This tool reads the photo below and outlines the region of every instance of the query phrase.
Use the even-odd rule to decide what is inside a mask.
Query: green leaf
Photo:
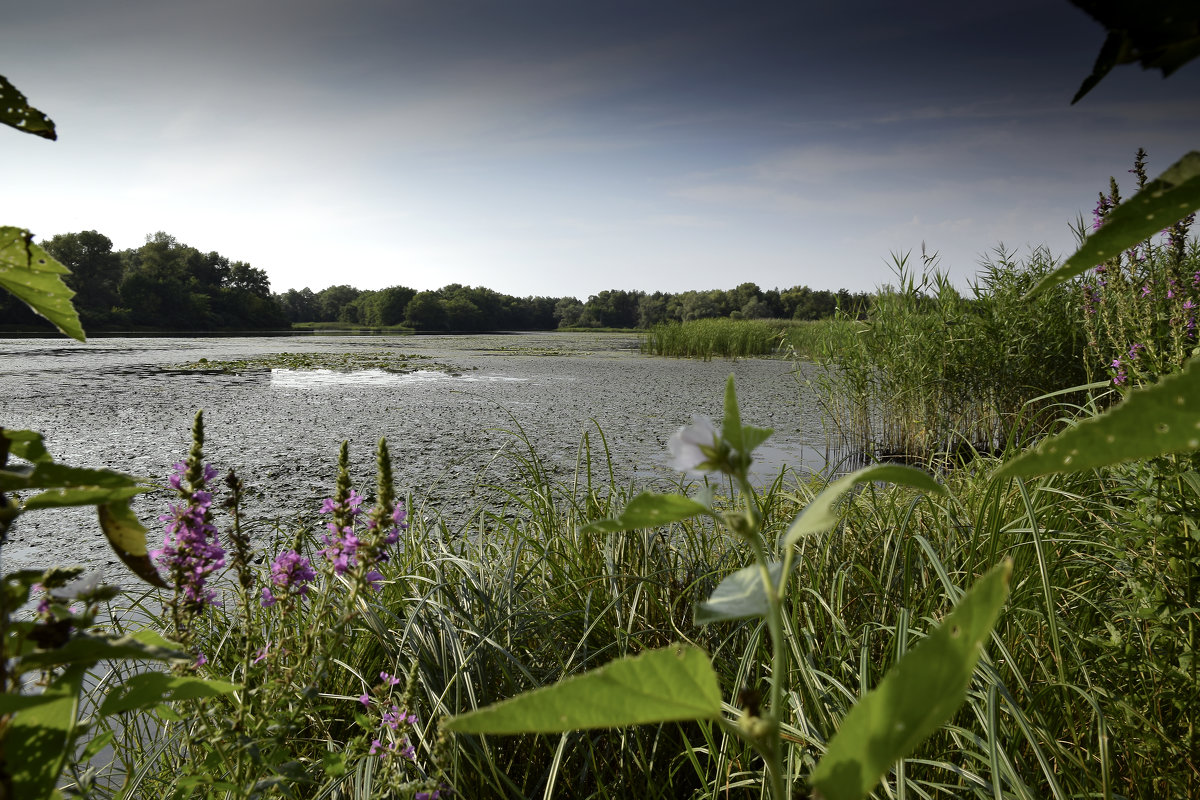
[[[162,588],[167,588],[167,584],[158,573],[150,557],[146,541],[146,530],[130,507],[128,501],[107,503],[98,506],[99,523],[114,552],[134,573],[150,584]]]
[[[744,444],[740,412],[736,395],[734,374],[730,374],[727,379],[724,402],[724,412],[721,435],[723,439],[727,442],[740,454],[744,454],[746,450]]]
[[[870,482],[888,482],[907,486],[928,492],[943,495],[948,494],[947,490],[927,473],[916,468],[892,464],[879,464],[870,466],[844,476],[829,484],[795,519],[783,537],[783,547],[794,545],[803,536],[830,530],[837,524],[839,517],[834,507],[844,494],[858,484]]]
[[[697,607],[695,621],[698,626],[720,621],[765,616],[768,611],[768,600],[761,567],[756,564],[741,569],[729,575],[718,585],[709,599]],[[768,567],[772,582],[778,587],[782,572],[783,562],[772,562]]]
[[[895,761],[904,757],[949,719],[963,702],[977,662],[1007,596],[1013,564],[1008,559],[978,580],[945,620],[892,667],[877,687],[860,700],[847,714],[812,775],[810,782],[824,800],[859,800],[867,796]]]
[[[147,659],[165,661],[179,660],[188,658],[187,654],[173,647],[163,646],[171,644],[154,634],[161,644],[143,641],[144,636],[130,635],[119,637],[108,635],[92,635],[84,634],[74,636],[61,647],[33,652],[20,658],[18,662],[20,671],[64,664],[93,664],[101,660],[122,659]]]
[[[1182,372],[1163,377],[1155,385],[1131,391],[1125,400],[1102,414],[1079,423],[1056,435],[1045,439],[996,471],[996,477],[1030,477],[1054,473],[1075,472],[1127,461],[1146,459],[1170,453],[1200,450],[1200,359],[1192,358]]]
[[[56,699],[53,695],[48,696],[44,694],[38,695],[17,695],[3,692],[0,696],[0,715],[10,714],[28,708],[52,702]]]
[[[52,140],[57,139],[54,123],[44,113],[29,105],[25,96],[4,77],[0,75],[0,123],[16,128],[17,130]]]
[[[716,675],[705,652],[689,645],[677,644],[611,662],[598,669],[466,714],[453,717],[444,724],[447,730],[463,733],[547,733],[684,720],[717,719],[721,713],[721,697]]]
[[[20,798],[42,798],[50,795],[71,751],[71,735],[76,720],[79,698],[87,668],[79,665],[70,668],[48,686],[43,694],[51,701],[18,712],[11,718],[4,742],[6,766],[12,781],[12,796]]]
[[[1151,4],[1128,3],[1121,0],[1070,0],[1103,25],[1109,32],[1092,72],[1084,82],[1071,104],[1084,97],[1115,65],[1138,63],[1145,69],[1160,69],[1165,77],[1200,55],[1200,13],[1194,0],[1158,0]]]
[[[9,453],[30,462],[51,462],[52,459],[44,447],[43,438],[41,434],[36,431],[3,429],[0,434],[10,442]]]
[[[1,472],[0,490],[14,491],[44,489],[51,490],[110,490],[113,500],[122,500],[132,496],[128,490],[135,490],[133,494],[149,491],[146,487],[139,488],[136,480],[131,476],[110,470],[73,467],[48,461],[42,461],[35,464],[32,470],[24,473]],[[55,507],[62,504],[49,497],[35,506],[42,508]]]
[[[631,501],[617,519],[593,521],[581,529],[584,533],[607,533],[655,527],[710,513],[708,506],[680,495],[668,494],[641,493]]]
[[[1200,151],[1191,151],[1134,196],[1112,210],[1101,227],[1087,238],[1077,252],[1058,268],[1044,277],[1026,296],[1032,296],[1080,274],[1102,262],[1115,257],[1150,236],[1166,228],[1200,207]]]
[[[80,763],[86,763],[97,756],[102,750],[110,744],[115,737],[115,732],[112,730],[106,730],[90,739],[84,749],[80,758]]]
[[[101,717],[132,710],[154,707],[163,702],[195,699],[233,693],[242,687],[220,680],[203,679],[192,677],[180,677],[162,672],[144,672],[132,676],[111,689],[98,710]]]
[[[77,314],[71,300],[75,293],[62,281],[61,275],[69,274],[69,270],[50,256],[32,241],[32,234],[23,229],[5,226],[0,228],[0,288],[5,289],[24,302],[35,312],[49,320],[64,334],[85,342],[85,336]]]

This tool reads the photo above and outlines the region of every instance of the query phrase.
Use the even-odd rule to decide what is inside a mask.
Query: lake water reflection
[[[521,479],[513,453],[526,453],[526,439],[554,476],[570,479],[575,470],[584,433],[602,459],[601,429],[618,483],[667,487],[679,478],[668,466],[666,439],[695,412],[720,419],[725,377],[736,375],[744,421],[777,431],[760,452],[757,479],[768,482],[784,465],[805,472],[824,468],[824,433],[813,408],[802,404],[793,364],[783,360],[689,361],[640,355],[635,336],[618,334],[539,334],[452,336],[109,337],[83,344],[63,339],[0,339],[0,425],[42,431],[56,459],[79,466],[108,467],[164,482],[171,464],[186,455],[192,418],[197,408],[205,410],[208,460],[222,470],[233,467],[251,489],[248,512],[259,519],[285,518],[303,509],[313,510],[332,489],[338,444],[349,439],[356,483],[366,490],[373,477],[373,449],[380,436],[387,436],[395,462],[398,487],[452,520],[497,494],[490,487]],[[89,515],[37,512],[24,516],[4,554],[4,569],[22,563],[85,559],[105,566],[111,560]],[[236,360],[277,353],[365,353],[378,351],[425,356],[441,367],[400,375],[373,369],[344,372],[257,369],[234,374],[170,368],[186,362]],[[153,520],[165,506],[167,492],[141,496],[134,505],[144,522]],[[270,526],[261,525],[258,536],[271,537]],[[608,472],[598,459],[596,474]]]

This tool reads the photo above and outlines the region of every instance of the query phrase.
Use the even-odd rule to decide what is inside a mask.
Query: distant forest
[[[561,328],[647,328],[662,322],[718,317],[816,320],[832,316],[837,310],[860,317],[868,306],[870,294],[810,289],[806,286],[763,290],[753,283],[743,283],[733,289],[673,293],[607,290],[581,301],[572,297],[513,297],[485,288],[451,284],[430,292],[396,285],[379,290],[360,290],[348,285],[333,285],[316,293],[308,288],[272,294],[266,272],[214,252],[205,253],[162,232],[154,233],[140,248],[114,251],[111,240],[95,231],[57,235],[39,244],[73,272],[64,280],[77,292],[74,301],[86,330],[251,330],[286,329],[295,323],[336,323],[379,328],[401,326],[423,331],[546,330]],[[50,326],[13,297],[0,292],[0,328],[11,330],[45,329]]]

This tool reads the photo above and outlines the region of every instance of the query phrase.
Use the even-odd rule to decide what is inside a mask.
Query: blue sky
[[[1074,244],[1068,223],[1090,210],[1110,174],[1124,180],[1137,146],[1147,147],[1155,174],[1200,142],[1200,67],[1192,63],[1168,80],[1134,67],[1120,67],[1077,106],[1068,105],[1103,41],[1103,28],[1064,0],[993,3],[789,2],[380,1],[248,0],[225,2],[43,0],[3,12],[0,70],[59,125],[57,143],[0,130],[0,160],[6,176],[0,219],[42,236],[96,228],[121,248],[137,246],[155,230],[266,270],[276,291],[348,283],[367,290],[400,284],[426,290],[450,283],[483,285],[514,295],[588,295],[610,288],[675,291],[757,284],[866,290],[889,280],[889,254],[929,247],[962,286],[975,274],[980,258],[1001,242],[1020,253],[1042,243],[1064,256]]]

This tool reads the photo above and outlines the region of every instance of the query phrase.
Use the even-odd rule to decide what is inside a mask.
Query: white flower
[[[707,416],[693,415],[691,424],[679,428],[668,441],[668,448],[672,456],[672,466],[681,471],[686,471],[700,468],[704,471],[710,471],[716,468],[710,463],[719,442],[719,435],[711,420]]]

